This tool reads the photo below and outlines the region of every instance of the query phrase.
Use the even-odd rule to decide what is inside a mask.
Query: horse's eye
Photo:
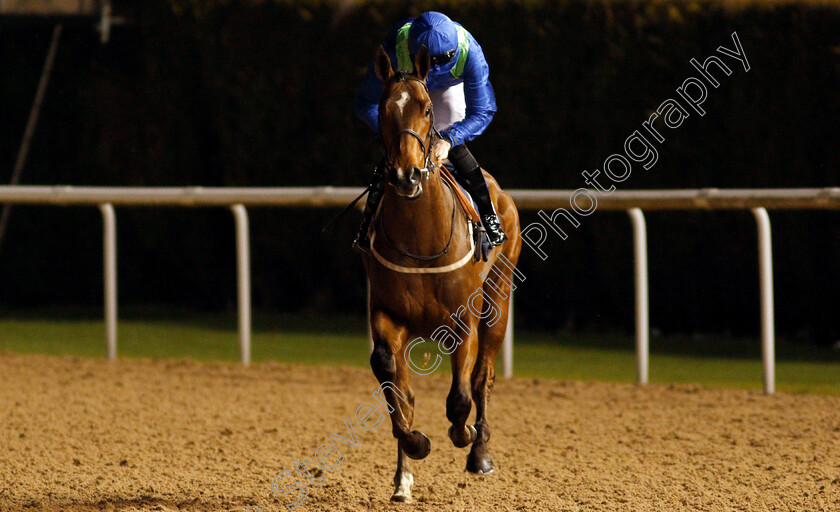
[[[427,117],[431,114],[432,108],[430,104],[426,109],[425,114]]]

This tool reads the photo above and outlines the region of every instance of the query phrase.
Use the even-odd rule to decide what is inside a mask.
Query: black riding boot
[[[370,226],[384,192],[385,184],[383,166],[379,165],[374,171],[363,213],[362,221],[352,247],[357,252],[364,254],[370,254],[370,242],[368,236]]]
[[[505,242],[507,237],[502,229],[499,218],[492,203],[488,186],[478,163],[468,149],[464,143],[451,149],[449,153],[449,159],[455,167],[456,172],[467,187],[476,203],[491,245],[495,247]]]

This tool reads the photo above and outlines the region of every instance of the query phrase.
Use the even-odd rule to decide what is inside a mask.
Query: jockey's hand
[[[442,163],[448,156],[451,146],[450,142],[445,139],[441,139],[436,142],[433,148],[434,156],[434,160],[439,163]]]

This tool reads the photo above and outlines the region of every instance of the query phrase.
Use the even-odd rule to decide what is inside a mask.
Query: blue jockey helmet
[[[414,56],[424,44],[432,57],[441,56],[451,52],[449,61],[440,66],[439,70],[446,71],[455,65],[455,58],[458,48],[458,33],[454,22],[447,16],[438,12],[430,11],[420,15],[412,22],[409,34],[409,50]]]

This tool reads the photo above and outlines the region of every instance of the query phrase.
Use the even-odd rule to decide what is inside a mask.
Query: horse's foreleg
[[[446,400],[446,416],[452,424],[449,430],[449,436],[455,446],[460,448],[468,446],[476,437],[475,427],[465,425],[471,410],[471,388],[470,381],[477,355],[477,322],[472,322],[471,335],[464,334],[465,341],[458,346],[451,356],[452,368],[452,381],[451,388]]]
[[[391,500],[405,502],[411,501],[411,489],[413,478],[408,458],[421,459],[427,456],[431,448],[430,440],[422,432],[409,430],[413,421],[414,405],[414,393],[409,380],[410,374],[404,357],[408,332],[404,327],[397,326],[384,313],[375,313],[371,322],[374,346],[370,361],[373,372],[380,383],[380,392],[385,398],[391,418],[393,435],[398,441],[398,463],[394,480],[395,490]]]
[[[490,436],[490,430],[487,418],[487,409],[495,378],[495,361],[505,335],[509,312],[508,305],[509,300],[502,297],[492,287],[485,285],[485,292],[490,300],[498,305],[500,316],[496,318],[492,325],[488,325],[490,318],[481,321],[479,328],[479,342],[478,357],[472,376],[472,394],[476,407],[476,420],[475,427],[477,435],[467,459],[467,470],[473,473],[486,474],[494,470],[493,460],[488,447]]]
[[[403,449],[398,446],[398,452],[397,469],[394,478],[394,492],[391,498],[392,501],[399,502],[408,503],[412,502],[411,490],[414,480],[413,473],[411,467],[411,460],[406,454]]]
[[[487,409],[495,378],[495,362],[498,351],[504,336],[506,322],[499,329],[496,325],[487,328],[482,333],[482,345],[479,350],[478,360],[473,373],[472,384],[472,394],[476,407],[476,418],[475,427],[477,435],[467,460],[467,470],[474,473],[484,474],[492,472],[494,468],[492,458],[488,446],[491,433],[487,418]]]

